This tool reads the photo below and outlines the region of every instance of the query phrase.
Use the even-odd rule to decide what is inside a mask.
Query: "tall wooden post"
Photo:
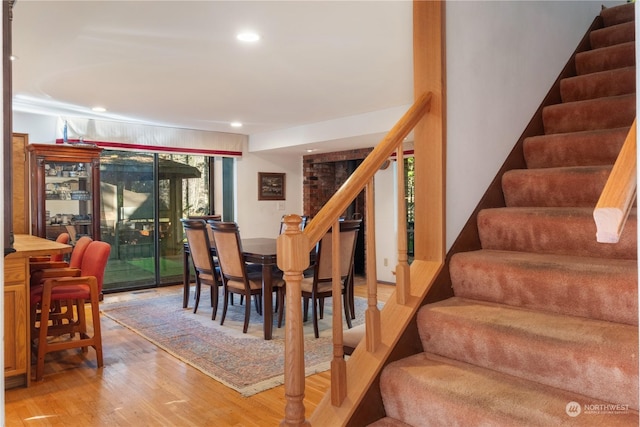
[[[445,204],[446,150],[445,55],[445,1],[413,1],[414,53],[414,93],[416,97],[428,92],[432,93],[430,113],[424,116],[414,129],[415,178],[415,208],[414,259],[419,260],[443,262],[445,254]]]
[[[305,418],[305,408],[303,403],[305,386],[304,342],[301,294],[301,282],[303,278],[303,272],[309,265],[309,239],[300,231],[301,217],[297,215],[286,215],[284,219],[285,227],[284,233],[279,236],[277,242],[277,260],[278,266],[284,273],[284,279],[286,283],[286,299],[285,306],[286,310],[285,339],[285,365],[284,369],[285,383],[285,416],[280,425],[286,427],[311,426]]]

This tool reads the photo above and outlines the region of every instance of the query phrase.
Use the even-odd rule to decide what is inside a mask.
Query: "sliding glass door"
[[[165,284],[181,283],[183,276],[183,255],[184,233],[180,219],[195,215],[204,215],[209,213],[209,181],[208,158],[201,156],[166,154],[158,154],[158,172],[159,228],[161,233],[158,239],[159,247],[158,284]]]
[[[201,156],[174,155],[105,150],[101,157],[101,190],[102,194],[101,217],[101,239],[113,245],[105,276],[104,287],[105,292],[120,290],[152,287],[167,284],[181,283],[183,264],[182,259],[184,236],[180,218],[209,213],[209,181],[208,158]]]

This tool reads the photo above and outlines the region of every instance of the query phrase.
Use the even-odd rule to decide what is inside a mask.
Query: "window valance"
[[[56,142],[61,143],[65,141],[74,142],[81,140],[107,149],[130,150],[192,154],[211,156],[237,157],[242,155],[243,149],[248,142],[248,136],[240,134],[185,129],[120,122],[80,118],[59,117],[57,125],[57,137]]]

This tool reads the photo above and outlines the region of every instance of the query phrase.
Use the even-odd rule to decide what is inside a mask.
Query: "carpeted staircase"
[[[618,244],[597,244],[593,210],[635,115],[635,47],[633,4],[628,4],[601,10],[604,27],[590,33],[591,50],[575,55],[576,76],[561,81],[562,103],[543,109],[544,135],[528,138],[523,145],[528,169],[507,171],[501,178],[506,207],[482,210],[477,217],[482,250],[454,254],[449,266],[455,297],[423,306],[418,315],[418,326],[424,352],[389,364],[381,375],[380,386],[387,417],[372,424],[376,426],[548,426],[567,425],[638,426],[638,287],[636,213],[634,208]]]

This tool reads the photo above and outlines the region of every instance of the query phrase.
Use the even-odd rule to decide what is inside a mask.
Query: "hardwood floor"
[[[42,382],[32,382],[30,387],[5,391],[5,425],[10,426],[217,426],[277,426],[283,418],[285,402],[283,385],[246,398],[177,359],[143,338],[106,317],[102,317],[104,368],[96,370],[95,353],[92,349],[84,355],[75,350],[49,354],[45,366],[45,376]],[[329,387],[330,375],[328,371],[307,377],[304,404],[308,418]],[[393,285],[379,284],[378,299],[385,302],[395,289]],[[144,298],[144,293],[107,294],[106,299]],[[361,280],[356,283],[355,295],[366,297],[366,289]]]

